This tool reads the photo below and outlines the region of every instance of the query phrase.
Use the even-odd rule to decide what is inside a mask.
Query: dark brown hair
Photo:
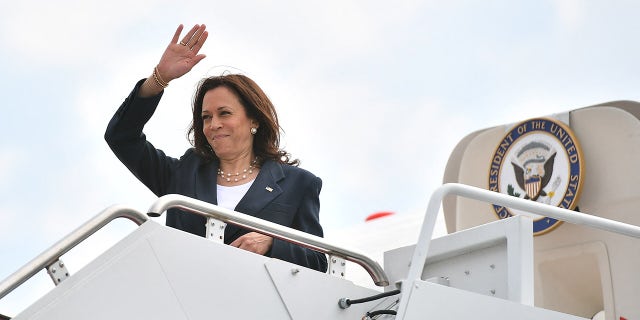
[[[203,133],[202,107],[205,93],[218,87],[225,87],[235,94],[249,118],[258,121],[259,127],[254,137],[253,151],[261,165],[266,160],[271,160],[281,163],[298,166],[299,160],[290,158],[290,154],[279,148],[280,136],[280,126],[275,108],[270,100],[260,87],[251,79],[243,75],[237,74],[229,74],[205,78],[200,81],[193,99],[193,118],[188,133],[188,139],[195,148],[197,153],[209,161],[218,159]]]

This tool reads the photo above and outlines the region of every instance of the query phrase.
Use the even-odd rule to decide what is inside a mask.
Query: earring
[[[251,134],[255,135],[257,132],[257,128],[253,127],[250,129]]]

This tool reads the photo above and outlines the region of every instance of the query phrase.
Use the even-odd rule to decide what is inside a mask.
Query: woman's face
[[[253,141],[253,136],[250,132],[252,127],[258,128],[258,122],[247,117],[245,109],[241,104],[236,95],[229,89],[225,87],[217,87],[205,93],[202,108],[203,132],[208,142],[214,151],[217,157],[223,160],[231,160],[241,158],[245,156],[253,157],[252,151]]]

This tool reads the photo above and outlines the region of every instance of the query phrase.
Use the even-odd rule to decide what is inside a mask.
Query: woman
[[[324,236],[319,221],[319,196],[322,180],[307,171],[297,167],[298,160],[292,160],[287,152],[279,148],[279,136],[280,128],[274,107],[260,87],[248,77],[240,75],[229,75],[206,78],[200,82],[193,102],[193,119],[189,132],[193,146],[179,159],[169,157],[146,140],[142,129],[154,112],[168,83],[184,75],[206,56],[198,53],[208,36],[205,25],[196,25],[178,42],[183,26],[180,24],[151,76],[138,82],[111,120],[104,136],[114,153],[136,177],[158,196],[174,193],[188,196],[319,236]],[[225,243],[259,254],[284,260],[325,272],[327,267],[326,255],[229,224],[225,231]],[[205,235],[205,217],[170,208],[167,214],[167,225],[201,236]]]

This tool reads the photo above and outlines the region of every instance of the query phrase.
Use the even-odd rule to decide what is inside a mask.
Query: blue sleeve
[[[159,196],[166,194],[173,175],[173,169],[178,163],[177,159],[166,156],[161,150],[157,149],[147,140],[143,130],[144,126],[154,113],[163,93],[150,97],[142,98],[138,96],[138,91],[144,80],[140,80],[113,116],[108,125],[104,137],[111,149],[121,162],[142,182],[155,194]]]

